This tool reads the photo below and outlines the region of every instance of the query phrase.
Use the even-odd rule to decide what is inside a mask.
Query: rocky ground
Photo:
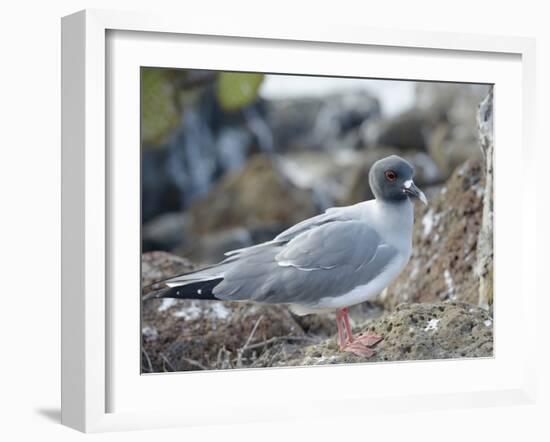
[[[144,373],[156,372],[237,368],[333,364],[338,363],[415,360],[469,357],[490,357],[493,353],[493,333],[492,318],[486,310],[464,302],[449,301],[430,303],[401,304],[391,311],[380,316],[360,323],[352,320],[355,334],[373,332],[385,338],[375,347],[375,354],[368,359],[338,351],[334,315],[293,316],[286,307],[259,305],[247,303],[166,299],[144,301],[142,313],[142,369]],[[146,276],[144,281],[150,281],[149,269],[163,269],[169,275],[190,269],[189,261],[163,252],[144,254],[143,265]],[[154,270],[156,276],[163,272]]]
[[[493,322],[487,311],[467,303],[447,301],[442,303],[426,304],[401,304],[393,311],[376,319],[367,322],[354,330],[357,334],[374,333],[383,337],[382,341],[376,345],[374,355],[367,359],[345,352],[340,352],[335,338],[326,340],[318,344],[308,346],[301,351],[299,357],[292,357],[285,361],[281,361],[281,365],[317,365],[358,362],[396,361],[458,358],[465,357],[490,357],[493,353]]]
[[[286,307],[258,305],[248,303],[167,299],[163,300],[153,299],[142,303],[142,368],[144,372],[175,371],[202,369],[215,369],[268,366],[273,360],[292,355],[298,357],[304,345],[322,341],[337,332],[334,320],[327,316],[315,316],[299,317],[292,315]],[[144,295],[156,288],[150,284],[170,276],[192,270],[193,266],[186,259],[163,252],[152,252],[143,254],[142,267]]]

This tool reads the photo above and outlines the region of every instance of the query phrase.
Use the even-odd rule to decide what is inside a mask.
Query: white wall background
[[[0,15],[0,191],[0,282],[0,337],[0,439],[5,440],[83,440],[86,436],[59,426],[60,305],[60,17],[83,8],[106,8],[128,10],[166,10],[178,14],[222,15],[231,20],[303,21],[305,26],[310,21],[394,28],[531,36],[537,37],[538,75],[538,144],[548,161],[546,129],[550,116],[548,109],[550,69],[550,31],[543,1],[508,2],[469,0],[450,2],[420,0],[357,2],[342,0],[325,5],[318,1],[216,1],[71,0],[43,1],[21,0],[4,3]],[[550,413],[550,382],[542,376],[540,383],[542,407],[508,407],[478,410],[446,411],[390,416],[383,415],[362,421],[301,422],[184,430],[170,430],[94,435],[94,440],[250,440],[277,440],[305,438],[309,440],[342,440],[347,437],[359,440],[520,440],[548,440],[550,431],[546,421]],[[550,373],[548,355],[548,325],[541,324],[540,350],[546,354],[540,373]],[[546,186],[548,168],[541,168],[532,175],[543,190]],[[539,221],[541,245],[549,237],[541,227],[550,225],[547,210]],[[538,306],[540,312],[549,311],[550,304],[546,295]],[[538,266],[548,265],[549,260],[540,253]],[[549,293],[546,287],[540,287],[541,295]]]

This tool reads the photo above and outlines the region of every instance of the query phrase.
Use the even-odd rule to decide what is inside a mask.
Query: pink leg
[[[342,311],[344,315],[343,318],[344,323],[346,331],[348,337],[348,341],[350,344],[354,341],[353,336],[352,330],[350,325],[348,312],[348,308],[343,308]]]
[[[336,311],[336,317],[338,329],[339,345],[341,351],[348,351],[360,356],[369,357],[373,355],[374,351],[371,347],[375,345],[382,340],[382,337],[374,334],[368,334],[354,339],[349,321],[348,310],[346,307]]]
[[[339,346],[341,351],[345,351],[344,350],[349,342],[347,336],[347,330],[344,317],[343,310],[336,310],[336,319],[338,330]]]

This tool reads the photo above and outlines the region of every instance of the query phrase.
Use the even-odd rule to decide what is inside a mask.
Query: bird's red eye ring
[[[385,177],[390,181],[395,181],[397,177],[397,176],[396,172],[392,170],[389,170],[385,172]]]

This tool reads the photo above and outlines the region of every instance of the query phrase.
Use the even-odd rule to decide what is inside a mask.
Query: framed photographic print
[[[535,326],[527,325],[521,337],[513,325],[530,317],[535,292],[526,261],[534,234],[529,202],[537,197],[520,179],[511,187],[505,177],[523,173],[534,157],[530,136],[534,45],[529,39],[333,28],[214,25],[139,14],[85,11],[63,18],[63,134],[62,423],[86,432],[284,419],[391,412],[413,408],[461,407],[531,402],[534,377],[528,336]]]

